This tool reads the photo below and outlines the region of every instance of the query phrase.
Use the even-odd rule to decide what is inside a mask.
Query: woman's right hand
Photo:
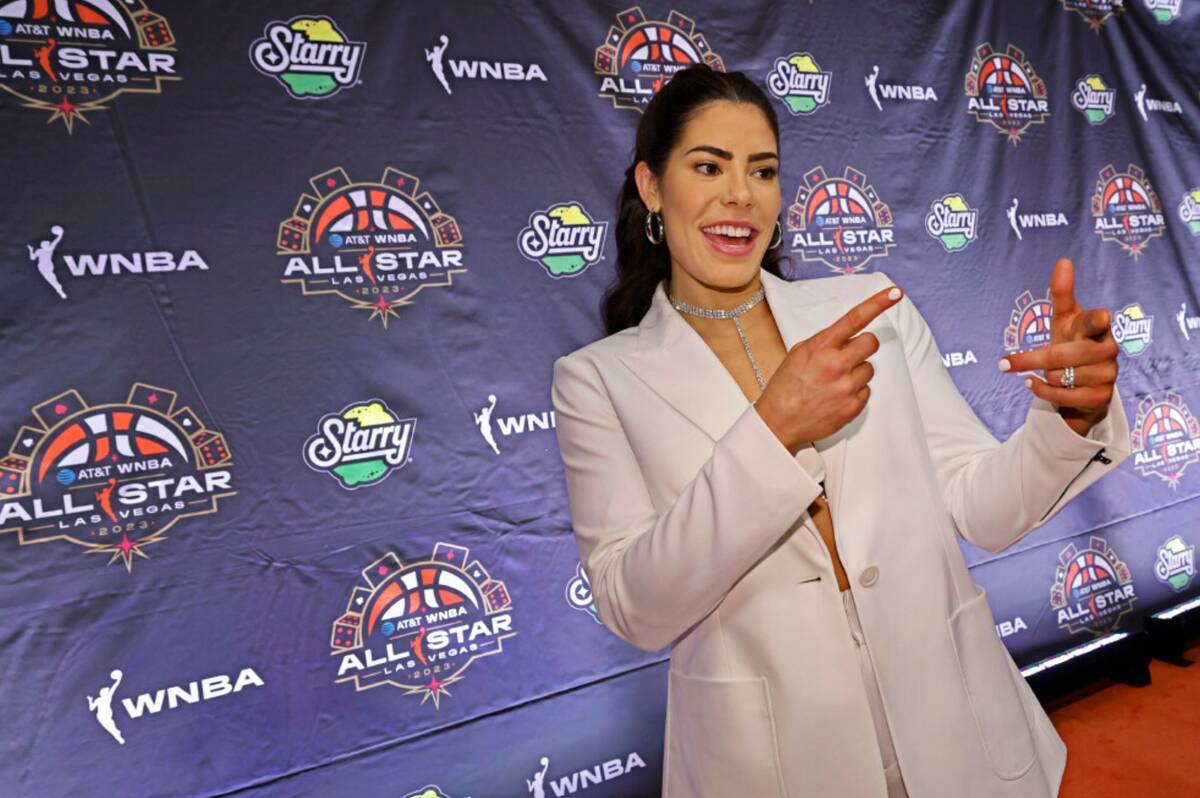
[[[793,455],[806,445],[835,433],[859,415],[866,406],[870,393],[868,385],[874,374],[872,365],[864,361],[879,349],[878,339],[871,333],[858,334],[873,320],[900,300],[903,291],[893,286],[879,292],[853,308],[830,326],[791,348],[754,405],[768,427]]]

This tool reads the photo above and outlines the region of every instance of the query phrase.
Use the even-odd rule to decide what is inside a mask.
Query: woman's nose
[[[749,183],[745,176],[731,173],[727,175],[722,198],[723,204],[734,206],[748,206],[752,200]]]

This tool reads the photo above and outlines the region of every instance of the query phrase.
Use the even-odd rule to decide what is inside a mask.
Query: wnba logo
[[[862,271],[873,257],[886,255],[895,244],[891,210],[878,196],[873,186],[868,183],[865,174],[849,166],[842,177],[829,177],[823,167],[819,166],[806,173],[793,203],[787,210],[787,231],[792,234],[792,251],[800,253],[804,261],[822,261],[834,272],[847,274]]]
[[[1094,230],[1103,240],[1115,243],[1136,259],[1152,239],[1162,235],[1166,227],[1160,200],[1140,167],[1130,164],[1126,172],[1119,174],[1111,164],[1101,170],[1092,199],[1091,208],[1095,221]]]
[[[1134,466],[1144,476],[1155,474],[1175,490],[1187,466],[1200,460],[1200,423],[1193,416],[1181,396],[1173,391],[1167,391],[1162,401],[1156,401],[1152,395],[1144,397],[1138,405],[1136,420],[1131,430],[1131,449],[1134,456]]]
[[[1047,295],[1047,299],[1035,299],[1030,291],[1026,290],[1016,298],[1009,322],[1004,331],[1003,346],[1006,353],[1012,354],[1047,346],[1051,340],[1051,322],[1053,315],[1053,306]]]
[[[1068,544],[1059,554],[1055,580],[1051,590],[1050,606],[1057,611],[1058,626],[1073,635],[1086,630],[1099,635],[1111,631],[1118,625],[1122,616],[1131,610],[1137,598],[1129,569],[1117,556],[1103,537],[1091,536],[1086,549],[1078,550],[1074,543]]]
[[[610,99],[615,107],[640,111],[674,74],[692,65],[702,63],[717,71],[724,71],[723,59],[709,49],[706,37],[697,32],[694,20],[672,10],[666,21],[648,20],[640,8],[635,6],[616,15],[616,24],[609,29],[605,42],[596,49],[594,61],[595,74],[601,78],[600,96]]]
[[[1021,50],[1010,43],[1003,53],[995,52],[990,44],[985,43],[977,47],[968,73],[965,78],[965,92],[968,99],[968,110],[978,122],[991,124],[1015,146],[1031,125],[1044,122],[1050,114],[1045,84]]]
[[[462,235],[455,218],[443,212],[429,192],[418,193],[419,179],[389,166],[377,182],[354,182],[340,166],[310,179],[314,194],[302,193],[293,215],[279,225],[276,254],[289,256],[281,282],[300,285],[303,295],[335,295],[350,303],[352,309],[366,311],[370,320],[378,318],[384,326],[424,288],[451,286],[454,275],[466,272],[462,260]]]

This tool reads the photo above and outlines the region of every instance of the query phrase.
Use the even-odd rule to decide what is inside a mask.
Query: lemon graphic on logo
[[[288,84],[293,93],[298,96],[325,96],[336,90],[339,86],[330,74],[314,74],[288,71],[278,77]],[[290,28],[304,35],[308,42],[345,43],[345,38],[334,28],[328,19],[298,19],[291,23]]]
[[[1084,114],[1090,124],[1099,124],[1103,122],[1107,119],[1107,115],[1104,109],[1091,107],[1084,110]],[[1108,91],[1108,87],[1100,77],[1095,75],[1090,75],[1084,80],[1090,88],[1098,92]]]
[[[939,238],[945,248],[949,251],[955,251],[963,248],[971,241],[967,234],[959,231],[943,233]],[[971,210],[962,196],[955,194],[943,198],[942,204],[951,211],[961,213]]]
[[[360,484],[369,483],[379,478],[389,470],[389,465],[381,458],[342,464],[331,469],[342,481],[346,487],[353,487]],[[376,401],[369,404],[354,406],[342,414],[343,418],[356,422],[359,427],[366,428],[379,425],[395,423],[396,419]]]
[[[818,102],[814,97],[806,95],[788,95],[784,99],[793,113],[806,114],[813,112],[818,106]],[[812,74],[819,74],[821,70],[809,54],[791,55],[788,61],[798,72]]]

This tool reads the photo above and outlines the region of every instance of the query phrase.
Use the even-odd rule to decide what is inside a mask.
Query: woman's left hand
[[[1079,435],[1084,435],[1106,415],[1118,374],[1117,356],[1119,349],[1110,329],[1111,316],[1108,310],[1101,308],[1082,308],[1077,305],[1074,296],[1074,267],[1071,260],[1061,257],[1054,266],[1049,285],[1053,314],[1051,321],[1051,345],[1000,359],[999,370],[1014,373],[1043,369],[1044,380],[1029,376],[1025,381],[1033,394],[1055,405],[1066,423]],[[1061,387],[1066,367],[1074,370],[1074,388]]]

